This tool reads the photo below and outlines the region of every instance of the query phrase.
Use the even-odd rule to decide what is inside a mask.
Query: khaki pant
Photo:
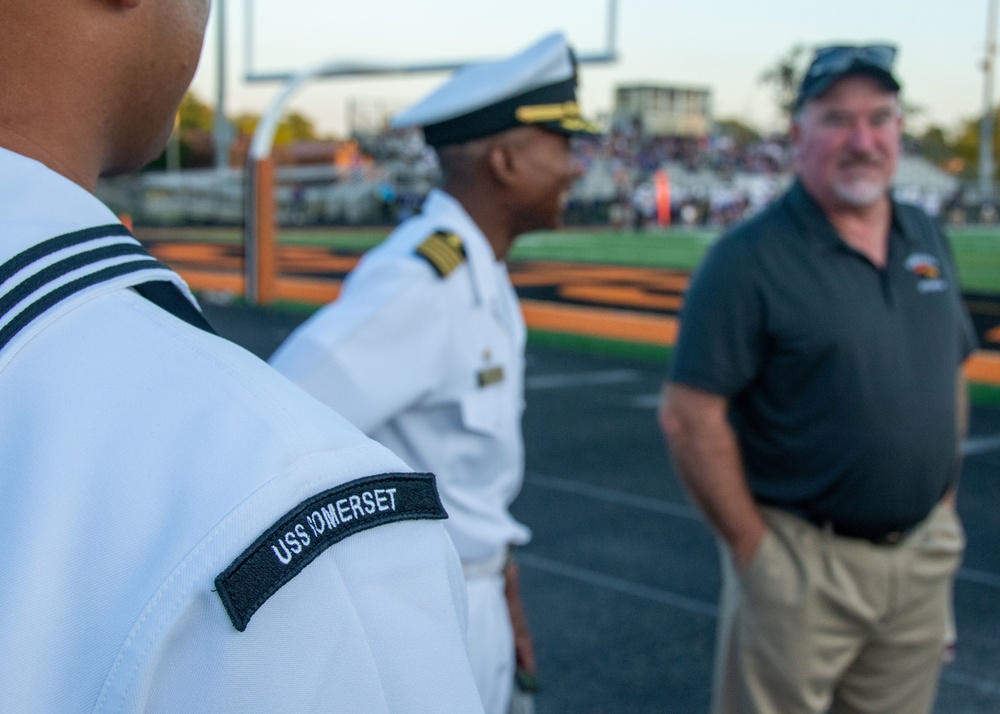
[[[952,584],[964,547],[964,533],[952,507],[938,505],[924,522],[896,546],[877,546],[862,540],[840,537],[782,511],[762,508],[770,529],[745,573],[736,574],[728,548],[722,547],[723,588],[718,629],[713,704],[714,714],[926,714],[932,707],[950,617]]]

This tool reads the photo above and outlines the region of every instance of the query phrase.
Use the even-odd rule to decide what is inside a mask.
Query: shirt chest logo
[[[941,292],[947,289],[948,283],[942,276],[939,260],[934,256],[926,253],[913,253],[906,258],[904,265],[906,269],[917,277],[917,292],[924,293]]]

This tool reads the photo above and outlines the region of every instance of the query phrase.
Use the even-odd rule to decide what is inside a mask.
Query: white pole
[[[984,77],[983,100],[983,113],[980,124],[979,178],[980,190],[984,203],[992,203],[994,198],[993,183],[994,170],[993,149],[994,116],[993,97],[993,70],[996,47],[996,21],[997,5],[996,0],[988,0],[988,9],[986,55],[983,63]]]
[[[228,121],[225,114],[226,80],[226,33],[225,10],[226,0],[217,0],[215,4],[216,14],[217,46],[216,71],[216,92],[215,113],[213,127],[213,135],[215,151],[214,163],[217,171],[223,171],[228,168],[230,135]]]

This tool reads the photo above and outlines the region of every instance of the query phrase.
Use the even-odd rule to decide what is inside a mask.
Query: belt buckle
[[[898,531],[892,531],[877,537],[869,539],[871,543],[878,546],[895,546],[902,542],[908,534],[906,531],[896,530]]]

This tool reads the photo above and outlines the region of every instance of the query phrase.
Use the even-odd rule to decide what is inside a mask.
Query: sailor
[[[272,357],[271,364],[417,469],[434,471],[449,518],[446,525],[461,557],[469,594],[469,643],[475,677],[487,712],[498,714],[509,709],[517,664],[523,682],[534,678],[535,662],[510,549],[528,542],[531,532],[508,512],[523,480],[522,416],[526,327],[504,263],[517,237],[527,232],[557,228],[572,185],[584,172],[569,146],[573,135],[598,133],[595,125],[582,118],[576,98],[576,62],[564,36],[553,33],[512,57],[462,68],[430,95],[394,118],[395,127],[421,127],[427,143],[436,150],[444,183],[428,195],[419,215],[405,221],[380,245],[369,252],[345,282],[340,298],[305,322]]]
[[[161,151],[197,61],[208,14],[208,0],[8,0],[0,24],[0,335],[0,534],[5,572],[0,584],[0,696],[5,712],[401,712],[481,712],[465,646],[466,595],[457,554],[442,524],[445,515],[431,475],[418,473],[244,350],[212,334],[182,279],[152,258],[93,193],[100,174],[139,168]]]

